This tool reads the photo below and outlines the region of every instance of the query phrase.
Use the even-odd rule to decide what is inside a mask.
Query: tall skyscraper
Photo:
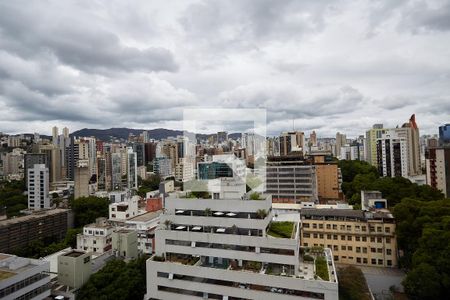
[[[34,167],[35,164],[43,164],[48,168],[50,168],[50,162],[47,155],[44,153],[28,153],[24,154],[24,168],[25,182],[29,182],[27,180],[28,174],[28,170]]]
[[[35,164],[32,168],[28,169],[27,179],[28,178],[27,184],[28,188],[28,208],[31,210],[36,210],[47,209],[51,206],[50,202],[49,193],[49,170],[45,164]]]
[[[56,145],[58,142],[58,137],[59,133],[57,132],[59,132],[58,127],[54,126],[52,129],[52,143]]]
[[[415,120],[415,115],[412,115],[408,123],[403,124],[401,128],[387,129],[377,141],[377,162],[380,175],[392,177],[399,176],[407,177],[414,176],[421,174],[420,150],[419,135],[419,130]]]
[[[439,147],[437,148],[431,148],[427,149],[426,158],[426,176],[427,184],[437,189],[442,191],[448,199],[450,196],[450,147]]]
[[[385,130],[383,127],[383,124],[374,124],[371,130],[366,131],[366,136],[364,148],[365,148],[365,160],[372,165],[376,167],[378,167],[377,155],[377,140],[381,137]]]
[[[136,189],[136,191],[138,187],[137,172],[137,156],[136,154],[130,146],[127,150],[128,160],[127,167],[128,165],[127,176],[127,185],[129,189]]]
[[[122,189],[122,180],[121,163],[122,161],[121,157],[121,153],[112,153],[111,156],[111,177],[112,187],[110,187],[114,190],[118,190]]]
[[[77,199],[81,197],[85,197],[89,196],[89,185],[90,175],[89,164],[87,160],[79,160],[75,169],[74,180],[74,199]]]
[[[339,158],[340,156],[341,158],[341,148],[345,146],[347,144],[346,139],[346,135],[338,132],[336,134],[335,154],[335,156]]]

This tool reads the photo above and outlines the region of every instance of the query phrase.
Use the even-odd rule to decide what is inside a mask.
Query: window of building
[[[345,225],[340,225],[340,230],[344,231],[345,229]]]
[[[312,224],[313,229],[317,229],[317,224],[315,223]]]
[[[352,241],[352,236],[347,236],[347,240],[350,241]]]
[[[353,251],[352,246],[349,246],[347,247],[348,251]]]
[[[308,233],[303,233],[303,237],[306,238],[310,238],[310,234]]]
[[[386,249],[386,253],[387,255],[391,255],[392,254],[392,250],[390,249]]]
[[[363,258],[363,263],[365,264],[369,263],[368,262],[367,258]]]
[[[377,239],[377,243],[382,243],[382,237],[378,237]]]
[[[332,239],[332,235],[331,234],[327,234],[327,239],[331,240]]]
[[[333,245],[333,249],[334,251],[338,251],[338,245]]]
[[[320,223],[319,225],[319,229],[323,229],[323,224]]]
[[[347,227],[346,225],[347,231],[351,231],[351,225],[347,225]]]
[[[339,256],[334,256],[334,261],[338,261],[339,260]]]
[[[338,235],[333,235],[333,239],[336,240],[338,240]]]
[[[376,259],[371,259],[371,264],[375,265],[376,263]]]
[[[319,238],[322,239],[324,238],[324,234],[319,234]]]
[[[375,243],[375,237],[370,237],[370,241],[371,243]]]
[[[360,226],[359,225],[355,225],[355,231],[360,231]]]
[[[304,243],[304,245],[303,243],[304,247],[308,247],[308,243]]]
[[[383,249],[381,248],[377,248],[377,252],[379,253],[383,253]]]
[[[341,235],[341,240],[345,240],[345,236],[343,235]]]
[[[392,261],[391,260],[387,260],[387,266],[392,266]]]
[[[362,226],[361,228],[364,233],[366,230],[366,226]]]
[[[376,248],[371,248],[371,252],[374,253],[376,253]]]
[[[391,243],[391,238],[390,237],[386,237],[385,241],[387,242],[385,243],[389,243],[387,244]]]
[[[318,238],[318,234],[316,233],[314,233],[313,236],[314,238]]]
[[[365,237],[362,237],[362,241],[365,242],[367,241],[367,237],[363,236]]]
[[[358,236],[356,236],[355,239],[355,241],[359,242],[360,241],[360,237]]]
[[[337,230],[337,224],[333,224],[332,227],[333,225],[333,230]]]
[[[346,246],[344,245],[343,245],[340,247],[342,248],[340,249],[345,251],[346,250]]]
[[[305,228],[310,228],[310,224],[308,223],[304,223],[303,226]]]
[[[357,257],[356,260],[357,263],[361,263],[361,258],[359,257]]]
[[[363,253],[367,253],[367,247],[363,247],[363,249],[362,247]]]
[[[378,265],[383,265],[383,260],[382,259],[378,259]]]
[[[382,232],[382,227],[381,226],[377,226],[377,232]]]
[[[361,247],[356,247],[356,253],[361,253]]]
[[[331,224],[326,224],[326,229],[331,229]]]

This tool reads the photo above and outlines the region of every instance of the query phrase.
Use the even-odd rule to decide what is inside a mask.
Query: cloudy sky
[[[274,134],[294,127],[307,133],[314,130],[321,136],[332,136],[338,131],[354,136],[361,134],[375,122],[393,126],[405,122],[414,112],[422,133],[435,134],[439,125],[450,122],[450,0],[436,1],[404,1],[398,0],[376,1],[275,0],[179,1],[91,1],[45,1],[0,1],[0,132],[37,132],[49,134],[53,125],[68,126],[72,131],[86,127],[93,128],[125,127],[142,128],[162,127],[180,129],[183,109],[200,107],[213,108],[267,108],[268,134]]]

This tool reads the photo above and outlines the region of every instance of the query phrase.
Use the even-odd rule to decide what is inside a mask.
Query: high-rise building
[[[340,200],[340,194],[341,190],[340,188],[338,163],[333,160],[332,156],[320,155],[313,155],[312,157],[315,168],[317,181],[317,195],[320,202],[325,202],[329,200]]]
[[[419,130],[415,121],[415,117],[413,114],[408,123],[403,124],[402,128],[389,129],[385,130],[377,141],[377,163],[379,172],[381,176],[387,176],[392,177],[399,176],[406,177],[415,176],[421,174],[420,150],[419,135]]]
[[[346,139],[346,135],[338,132],[336,134],[335,152],[335,156],[339,158],[340,156],[341,158],[341,153],[342,147],[346,146],[347,142]]]
[[[299,131],[294,131],[290,132],[284,132],[280,135],[279,139],[280,147],[280,154],[281,156],[285,156],[290,154],[293,152],[301,152],[303,155],[305,152],[305,142],[304,133]]]
[[[136,154],[137,165],[138,167],[146,165],[145,164],[145,144],[141,143],[133,143],[132,148],[133,150]]]
[[[145,143],[145,165],[146,165],[152,162],[156,156],[156,147],[157,143],[153,142],[147,142],[149,143]]]
[[[112,184],[111,188],[114,190],[122,189],[122,182],[121,163],[122,161],[121,157],[121,153],[112,153],[111,156],[111,184]]]
[[[383,124],[374,124],[371,130],[366,131],[365,147],[365,160],[372,165],[376,167],[378,167],[377,155],[377,140],[381,137],[385,130],[383,127]]]
[[[426,180],[427,184],[443,192],[446,197],[450,197],[450,147],[440,147],[436,148],[431,148],[427,149],[426,156]]]
[[[322,250],[316,255],[322,260],[325,271],[322,278],[315,272],[314,263],[306,261],[301,253],[311,249],[299,249],[299,222],[290,223],[290,232],[284,237],[274,234],[271,228],[277,226],[272,221],[272,201],[269,195],[260,195],[259,200],[251,200],[248,194],[238,194],[233,197],[227,197],[227,190],[238,188],[231,178],[221,179],[221,188],[226,189],[211,199],[200,199],[192,200],[171,196],[166,199],[165,211],[160,217],[160,227],[155,231],[156,241],[155,255],[147,261],[147,293],[144,299],[287,299],[293,299],[297,296],[303,299],[318,299],[329,300],[338,298],[338,286],[333,258],[329,249]]]
[[[78,163],[77,167],[75,168],[74,193],[74,199],[77,199],[81,197],[88,197],[89,195],[89,182],[90,178],[89,171],[89,164],[87,160],[79,160]]]
[[[50,163],[47,155],[43,153],[28,153],[24,154],[24,168],[25,182],[27,182],[27,177],[28,171],[29,169],[34,167],[35,164],[43,164],[48,168],[50,169]]]
[[[138,189],[137,167],[137,156],[136,154],[130,146],[127,150],[128,160],[127,167],[128,165],[127,174],[127,187],[130,189]]]
[[[304,201],[313,201],[317,200],[316,170],[314,165],[304,161],[302,156],[288,155],[290,156],[268,157],[267,159],[266,176],[266,189],[267,193],[272,194],[273,202],[285,202],[296,203]]]
[[[61,181],[63,177],[62,176],[61,172],[62,168],[61,161],[61,152],[59,146],[54,144],[50,144],[48,145],[40,145],[39,147],[39,151],[47,156],[47,160],[49,161],[49,168],[50,182],[54,182]]]
[[[315,131],[312,131],[310,135],[310,141],[309,139],[310,145],[310,146],[315,147],[317,146],[317,136]]]
[[[52,129],[52,143],[56,145],[57,143],[58,145],[58,139],[59,131],[58,127],[54,126]]]
[[[450,145],[450,124],[446,124],[439,127],[439,143],[441,146]]]
[[[45,164],[35,164],[33,168],[28,169],[27,179],[28,179],[27,185],[28,187],[28,208],[31,210],[36,210],[47,209],[51,207],[50,199],[49,194],[49,171]]]

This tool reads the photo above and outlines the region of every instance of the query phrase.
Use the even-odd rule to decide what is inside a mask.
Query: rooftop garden
[[[329,275],[327,262],[325,258],[321,256],[319,256],[315,259],[316,275],[319,277],[323,280],[328,281],[329,281]]]
[[[281,238],[291,238],[293,234],[294,224],[294,222],[290,222],[286,221],[284,222],[272,222],[269,227],[267,234],[274,237]]]

